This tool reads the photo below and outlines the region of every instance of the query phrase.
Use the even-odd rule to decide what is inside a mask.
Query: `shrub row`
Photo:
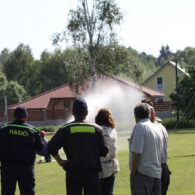
[[[178,123],[177,125],[177,119],[175,118],[166,118],[168,119],[164,119],[163,122],[166,128],[169,129],[174,129],[176,127],[177,129],[184,128],[194,128],[195,126],[195,120],[191,119],[193,120],[184,119],[186,118],[181,118]]]
[[[59,128],[59,126],[41,126],[37,128],[39,131],[52,132],[56,132]]]

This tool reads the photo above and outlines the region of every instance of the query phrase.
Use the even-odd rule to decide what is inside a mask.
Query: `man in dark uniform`
[[[0,156],[1,162],[1,195],[14,195],[16,188],[16,182],[18,181],[20,192],[21,195],[34,195],[35,193],[34,189],[35,185],[34,168],[34,163],[35,159],[36,151],[42,149],[43,143],[42,139],[38,131],[32,126],[25,122],[28,118],[27,108],[23,107],[16,107],[14,114],[15,120],[11,123],[0,127],[0,150],[1,158]]]
[[[61,167],[62,166],[66,171],[66,183],[67,195],[82,195],[82,191],[84,191],[84,195],[101,195],[99,176],[99,172],[101,171],[101,165],[99,157],[107,155],[108,149],[105,144],[103,135],[99,126],[86,122],[85,119],[88,114],[87,104],[85,100],[81,98],[74,100],[72,113],[76,121],[63,125],[58,131],[51,140],[48,145],[49,152],[51,153]],[[67,160],[64,160],[59,156],[58,151],[62,146],[67,157]]]

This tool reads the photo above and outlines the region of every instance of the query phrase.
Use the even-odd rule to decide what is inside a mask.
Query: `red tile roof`
[[[67,85],[61,85],[61,86],[45,92],[39,95],[33,97],[24,101],[24,102],[12,105],[7,108],[10,109],[14,109],[18,106],[23,106],[29,109],[45,109],[47,108],[50,101],[50,99],[55,98],[55,99],[60,98],[75,98],[79,96],[79,94],[82,95],[82,94],[87,91],[81,88],[79,89],[79,93],[77,94]],[[114,76],[107,76],[105,77],[101,77],[100,81],[101,80],[103,79],[108,82],[103,82],[109,84],[114,84],[118,83],[125,89],[130,87],[138,90],[142,92],[148,96],[157,97],[161,96],[161,97],[165,95],[154,90],[150,89],[146,87],[140,86],[134,83],[118,77]],[[100,83],[98,87],[97,85],[97,89],[103,88],[102,87],[102,83]],[[88,85],[90,85],[90,82],[88,82]],[[87,87],[84,88],[87,89]]]
[[[38,108],[43,109],[47,108],[48,105],[50,101],[50,99],[55,98],[74,98],[78,96],[73,90],[72,91],[68,85],[62,85],[58,87],[51,90],[45,92],[39,95],[33,97],[24,101],[24,102],[16,104],[9,106],[9,109],[14,109],[18,106],[23,106],[29,109],[33,109]]]

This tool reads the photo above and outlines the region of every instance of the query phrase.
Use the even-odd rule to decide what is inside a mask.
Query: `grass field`
[[[172,172],[171,177],[171,183],[168,191],[168,195],[195,195],[195,129],[193,130],[181,130],[174,132],[169,132],[169,140],[168,159],[168,163],[169,167]],[[66,195],[65,186],[65,172],[58,166],[56,162],[50,163],[43,163],[35,165],[36,183],[36,195]],[[129,173],[128,160],[129,156],[128,149],[128,143],[127,139],[129,138],[128,133],[122,135],[118,137],[118,154],[120,166],[120,170],[116,177],[115,190],[115,195],[130,195]],[[19,195],[18,188],[17,190],[17,195]],[[40,157],[37,158],[40,159]]]

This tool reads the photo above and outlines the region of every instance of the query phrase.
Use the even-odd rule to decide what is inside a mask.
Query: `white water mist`
[[[120,84],[109,84],[104,81],[98,81],[96,85],[98,90],[94,90],[97,92],[88,92],[87,95],[83,96],[86,101],[88,105],[88,111],[89,113],[87,117],[87,121],[94,122],[96,114],[97,115],[98,110],[105,107],[110,109],[114,117],[116,124],[116,129],[119,131],[131,131],[135,122],[133,110],[136,105],[136,104],[140,103],[144,96],[142,92],[136,89],[130,87],[125,86],[125,88]]]

